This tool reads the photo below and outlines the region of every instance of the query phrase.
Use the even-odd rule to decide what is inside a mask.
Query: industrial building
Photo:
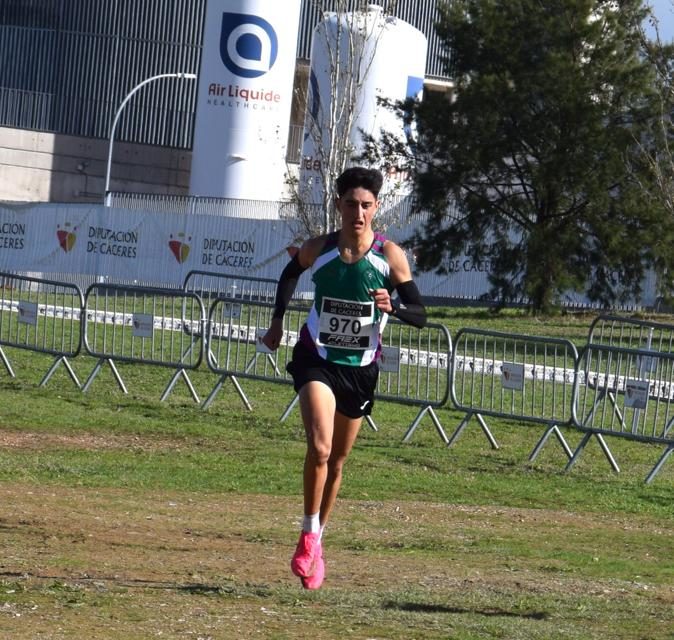
[[[150,77],[171,73],[197,75],[200,68],[207,0],[3,0],[0,9],[0,201],[102,202],[106,184],[106,163],[114,114],[132,90]],[[187,194],[192,163],[197,87],[195,79],[169,77],[149,83],[138,91],[120,117],[115,133],[114,162],[110,178],[111,189],[124,193]],[[336,10],[339,1],[301,0],[296,57],[294,94],[288,137],[287,162],[299,163],[312,33],[326,10]],[[446,90],[452,86],[442,59],[441,46],[434,31],[438,0],[379,0],[384,9],[423,32],[428,42],[424,90]],[[367,3],[353,1],[346,3],[349,10],[362,9]]]

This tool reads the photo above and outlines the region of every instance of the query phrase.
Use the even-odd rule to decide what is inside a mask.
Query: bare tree
[[[636,153],[627,160],[635,177],[646,176],[639,181],[645,195],[644,202],[648,200],[663,211],[664,217],[661,221],[658,241],[654,243],[655,265],[659,278],[659,289],[665,298],[671,299],[674,282],[674,261],[671,250],[671,244],[674,225],[674,42],[664,43],[661,37],[658,20],[651,11],[649,18],[654,34],[651,38],[642,30],[642,49],[653,70],[653,88],[651,100],[650,117],[643,127],[635,130],[635,143]],[[671,4],[674,13],[674,0]]]
[[[662,43],[658,21],[652,14],[650,19],[654,32],[654,37],[650,38],[643,34],[642,43],[644,54],[650,62],[655,73],[654,84],[653,115],[647,136],[638,139],[637,144],[642,157],[654,177],[654,185],[664,208],[674,219],[674,50],[674,43]],[[674,12],[674,0],[672,6]]]
[[[361,0],[314,0],[314,4],[322,10],[334,10],[335,18],[320,23],[314,35],[319,41],[314,43],[312,51],[320,51],[325,67],[322,78],[313,73],[314,60],[306,94],[305,140],[298,179],[288,179],[297,209],[298,235],[314,235],[320,232],[327,232],[335,228],[336,220],[333,198],[333,186],[336,178],[347,166],[357,152],[354,142],[354,127],[363,108],[363,86],[370,72],[379,42],[385,32],[387,24],[382,11],[368,9],[368,2]]]

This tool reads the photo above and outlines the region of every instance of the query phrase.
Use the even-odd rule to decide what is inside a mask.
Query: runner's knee
[[[328,462],[329,469],[329,473],[334,477],[341,477],[346,460],[346,456],[340,456],[338,457],[331,457]]]
[[[328,463],[331,455],[331,444],[328,442],[320,442],[310,441],[308,445],[308,454],[315,464],[323,465]]]

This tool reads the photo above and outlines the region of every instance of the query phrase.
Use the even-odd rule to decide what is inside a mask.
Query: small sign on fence
[[[379,368],[380,372],[398,373],[400,369],[400,348],[389,346],[382,346],[379,364]]]
[[[149,314],[134,313],[133,318],[133,330],[132,332],[134,337],[145,338],[150,338],[153,336],[154,320],[153,316]]]
[[[18,309],[19,315],[17,320],[21,323],[36,326],[37,324],[38,307],[37,303],[26,301],[20,301],[18,304]]]
[[[502,386],[506,389],[517,390],[521,391],[524,387],[524,365],[504,362],[502,365]]]
[[[256,353],[271,354],[274,352],[261,340],[266,334],[266,329],[258,329],[256,333]]]
[[[625,406],[637,409],[646,409],[649,390],[649,381],[643,380],[627,380],[625,384]]]

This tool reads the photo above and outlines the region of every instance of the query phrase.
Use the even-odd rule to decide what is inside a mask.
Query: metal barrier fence
[[[622,347],[636,349],[651,349],[658,352],[674,352],[674,325],[647,320],[611,315],[600,315],[591,323],[586,344]]]
[[[268,301],[274,299],[277,281],[271,279],[243,276],[235,274],[210,272],[201,270],[193,270],[188,273],[183,283],[183,290],[199,295],[206,311],[210,310],[213,301],[220,297],[226,297]],[[196,345],[201,345],[201,338],[207,341],[207,335],[202,335],[202,329],[208,333],[205,327],[187,327],[188,331],[193,338],[190,350]],[[250,404],[245,397],[236,378],[232,378],[233,383],[249,410],[251,410]],[[204,409],[209,407],[215,395],[202,405]],[[210,350],[206,349],[206,356],[210,355]]]
[[[198,294],[204,303],[205,309],[209,309],[213,300],[219,297],[240,298],[247,300],[256,300],[270,302],[274,302],[277,283],[274,279],[245,276],[236,274],[212,272],[197,270],[188,272],[183,284],[183,290]]]
[[[445,326],[435,323],[429,323],[422,329],[414,328],[390,317],[382,334],[382,356],[380,361],[378,385],[375,394],[375,399],[420,407],[419,411],[403,438],[404,442],[408,442],[424,415],[428,414],[440,436],[446,439],[446,435],[435,410],[445,404],[449,398],[450,378],[450,362],[452,350],[452,341],[449,332]]]
[[[586,433],[567,464],[567,469],[574,465],[592,437],[596,438],[613,469],[618,473],[619,467],[602,436],[617,436],[631,440],[665,445],[665,451],[647,477],[645,482],[650,483],[674,449],[674,432],[671,427],[674,416],[674,326],[651,321],[608,315],[597,317],[591,325],[586,346],[583,350],[579,362],[578,385],[574,406],[574,425]]]
[[[572,407],[578,358],[577,348],[569,341],[564,339],[521,335],[464,328],[457,333],[452,357],[451,394],[452,405],[466,414],[447,443],[451,447],[474,415],[493,449],[499,447],[485,420],[484,415],[547,425],[546,430],[528,458],[532,462],[553,433],[570,459],[572,453],[559,427],[570,425],[573,417]]]
[[[85,315],[83,340],[86,352],[99,360],[82,388],[86,393],[105,363],[109,365],[120,388],[124,393],[128,391],[114,362],[141,363],[176,369],[161,398],[162,402],[169,395],[179,377],[183,377],[195,402],[199,403],[199,398],[186,372],[199,368],[203,357],[202,337],[204,333],[205,311],[200,297],[195,294],[179,290],[127,286],[110,284],[94,284],[87,289],[84,302]]]
[[[378,381],[374,396],[376,400],[421,407],[402,440],[407,443],[425,415],[428,414],[441,437],[446,440],[446,435],[435,410],[447,402],[449,394],[449,364],[451,356],[451,336],[444,325],[429,323],[422,329],[414,328],[390,317],[381,335],[381,352]],[[282,420],[286,419],[298,400],[297,395],[283,414]],[[372,415],[367,415],[365,420],[374,431],[378,430]]]
[[[274,302],[277,284],[277,280],[273,279],[195,270],[188,273],[184,281],[183,287],[185,291],[191,292],[200,296],[209,315],[209,323],[213,304],[217,301],[226,299],[244,301],[256,301],[270,303]],[[227,377],[230,377],[235,388],[247,408],[253,410],[235,374],[221,375],[218,382],[201,407],[207,410]],[[213,332],[213,337],[219,342],[221,338],[218,333],[222,325],[221,321],[218,328]],[[210,360],[213,352],[206,346],[206,357]],[[205,342],[209,340],[208,329],[206,329]],[[240,307],[234,305],[234,313]],[[197,329],[191,328],[192,333]],[[214,349],[219,353],[219,348]]]
[[[592,436],[597,437],[605,454],[615,471],[620,471],[601,435],[620,436],[631,440],[665,445],[665,451],[645,480],[650,483],[674,449],[674,353],[656,353],[651,350],[632,349],[589,344],[581,354],[580,369],[594,372],[591,384],[586,384],[579,388],[574,409],[574,425],[586,432],[566,468],[574,464]]]
[[[567,470],[574,465],[591,438],[596,438],[615,472],[620,470],[603,436],[613,436],[666,447],[645,481],[650,484],[674,450],[674,325],[608,315],[598,317],[591,325],[581,356],[569,340],[462,328],[453,342],[445,326],[431,323],[421,331],[391,318],[382,334],[382,355],[376,399],[421,407],[403,439],[408,442],[424,415],[429,414],[442,440],[451,447],[474,415],[493,449],[499,447],[483,416],[543,424],[547,427],[528,459],[533,461],[552,434],[558,439],[568,459]],[[271,322],[276,281],[196,271],[189,273],[181,290],[106,283],[91,284],[84,295],[77,285],[18,274],[0,273],[0,358],[11,377],[16,376],[2,346],[10,346],[56,357],[39,385],[44,386],[62,363],[75,384],[86,393],[106,362],[123,393],[128,393],[115,362],[147,364],[175,369],[161,399],[168,396],[181,376],[197,404],[200,400],[186,372],[198,369],[205,355],[209,369],[220,377],[202,406],[206,409],[229,376],[247,408],[252,407],[237,378],[292,384],[291,376],[285,371],[307,313],[306,305],[291,304],[284,318],[284,335],[280,349],[271,353],[259,340]],[[449,439],[434,410],[449,403],[465,415]],[[99,361],[82,386],[69,361],[81,353],[82,347]],[[580,444],[572,453],[560,429],[571,425],[584,433]],[[296,397],[284,411],[283,420],[297,402]],[[370,415],[367,423],[377,429]]]
[[[292,348],[297,339],[306,310],[299,307],[289,306],[284,317],[284,335],[279,349],[271,353],[260,340],[271,323],[274,305],[268,302],[261,302],[225,297],[220,297],[211,304],[208,312],[207,363],[209,368],[220,377],[202,406],[208,408],[228,377],[231,379],[239,395],[247,408],[252,409],[251,405],[237,378],[249,378],[273,382],[293,383],[291,377],[285,370],[285,365],[290,361]]]
[[[9,346],[55,356],[55,360],[41,381],[39,386],[45,386],[58,367],[62,364],[70,377],[79,389],[81,385],[69,361],[80,353],[82,344],[80,321],[80,316],[84,298],[81,291],[77,286],[46,279],[0,272],[0,345]],[[0,357],[10,377],[16,376],[4,351],[0,346]]]
[[[297,341],[301,327],[306,318],[307,309],[296,305],[290,305],[284,317],[284,333],[279,349],[271,353],[260,340],[270,324],[273,308],[271,303],[257,302],[221,297],[211,305],[208,315],[207,363],[210,369],[221,376],[203,406],[208,406],[227,378],[231,378],[243,402],[250,408],[249,400],[238,382],[238,377],[292,384],[292,378],[286,371],[286,366],[292,357],[292,349]],[[376,399],[420,406],[420,410],[408,432],[407,439],[427,412],[430,416],[439,432],[445,434],[434,409],[445,404],[449,393],[449,362],[451,355],[451,338],[446,328],[438,324],[430,324],[424,329],[415,329],[395,320],[390,320],[382,335],[382,361],[377,389],[375,395]],[[285,420],[297,402],[296,396],[283,413],[281,420]],[[375,431],[376,426],[369,415],[367,421]]]

